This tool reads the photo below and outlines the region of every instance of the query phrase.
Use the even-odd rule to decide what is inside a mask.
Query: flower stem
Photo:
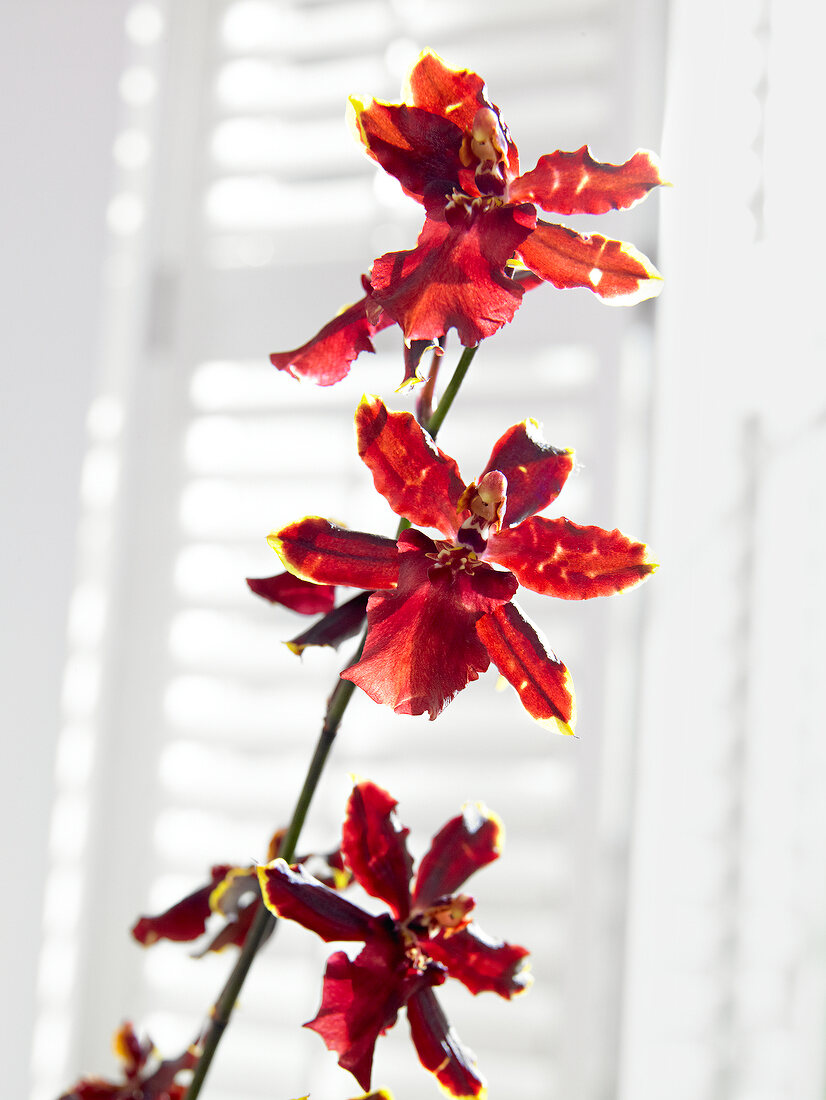
[[[199,1045],[202,1050],[184,1100],[196,1100],[228,1023],[243,985],[257,952],[268,937],[277,919],[262,904],[253,921],[239,956],[210,1014],[209,1021]],[[289,863],[294,859],[297,844],[311,802],[346,709],[355,690],[354,682],[340,679],[329,697],[324,720],[313,755],[289,827],[277,854]],[[465,349],[435,410],[423,426],[434,439],[459,390],[477,349],[472,347]],[[366,630],[357,651],[350,665],[360,658],[366,639]],[[399,533],[410,523],[403,519],[399,525]],[[435,383],[436,364],[431,374]]]
[[[239,994],[256,955],[277,920],[262,903],[256,914],[238,958],[210,1014],[210,1019],[200,1043],[201,1053],[184,1100],[196,1100],[215,1053],[228,1024]],[[279,849],[279,857],[291,862],[295,855],[296,846],[311,802],[346,709],[355,690],[355,683],[340,678],[329,698],[323,723],[315,750],[287,832]],[[366,637],[366,630],[356,653],[348,665],[360,659]]]
[[[430,435],[434,439],[445,418],[462,383],[479,345],[472,347],[466,347],[460,359],[436,409],[426,424],[423,425]]]

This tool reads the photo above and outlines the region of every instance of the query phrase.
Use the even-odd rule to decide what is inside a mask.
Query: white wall
[[[6,9],[0,46],[0,209],[2,333],[2,381],[0,385],[0,504],[4,534],[0,542],[0,678],[3,713],[4,781],[0,810],[5,896],[0,912],[0,938],[4,992],[0,1012],[4,1096],[24,1098],[28,1093],[28,1060],[33,1007],[61,674],[65,653],[65,623],[73,570],[78,485],[84,440],[84,419],[97,366],[99,290],[117,96],[113,94],[121,65],[124,0],[30,0]]]

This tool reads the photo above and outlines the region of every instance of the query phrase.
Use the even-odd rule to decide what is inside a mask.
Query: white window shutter
[[[280,569],[264,538],[270,529],[310,511],[390,534],[396,525],[354,452],[350,417],[362,392],[381,392],[398,408],[412,399],[391,392],[401,379],[400,340],[392,331],[333,389],[300,385],[270,369],[266,353],[301,344],[359,291],[359,276],[383,250],[413,245],[421,217],[361,153],[342,122],[348,93],[396,98],[403,68],[425,45],[483,74],[529,165],[543,152],[589,144],[601,159],[623,160],[639,145],[656,145],[662,27],[641,15],[645,5],[526,3],[516,20],[497,3],[355,3],[242,2],[161,6],[163,33],[135,44],[119,188],[110,211],[114,231],[104,374],[91,420],[87,509],[80,537],[79,618],[67,699],[66,759],[89,755],[90,767],[63,774],[51,878],[56,896],[75,891],[77,922],[48,930],[45,959],[76,958],[63,983],[44,991],[40,1051],[58,1035],[63,1059],[37,1063],[44,1098],[84,1071],[107,1071],[109,1035],[127,1015],[171,1054],[193,1037],[232,960],[226,957],[190,961],[184,948],[162,944],[145,953],[127,938],[137,913],[157,911],[203,881],[210,862],[263,859],[269,833],[288,820],[332,683],[348,651],[308,653],[300,663],[281,643],[305,623],[250,596],[242,578]],[[511,690],[496,694],[493,673],[460,695],[437,722],[399,718],[358,695],[349,711],[300,846],[327,848],[337,837],[351,772],[372,777],[398,796],[417,853],[465,800],[484,800],[502,816],[510,837],[503,859],[473,882],[483,928],[531,949],[536,987],[511,1005],[446,988],[442,996],[459,1034],[477,1053],[493,1092],[601,1098],[617,1073],[628,829],[635,741],[637,641],[643,601],[639,594],[570,607],[526,597],[523,602],[575,676],[579,705],[578,741],[552,737],[527,720]],[[529,295],[513,325],[481,349],[439,441],[471,478],[507,426],[529,415],[542,421],[550,442],[576,447],[581,464],[559,503],[570,518],[644,536],[652,306],[610,311],[583,292],[558,293],[548,286]],[[344,1099],[355,1087],[301,1023],[316,1012],[326,949],[299,928],[283,928],[255,969],[209,1081],[210,1100],[313,1094]],[[428,1087],[402,1023],[378,1045],[374,1081],[404,1096]],[[599,229],[654,253],[653,201],[631,213],[599,219]]]

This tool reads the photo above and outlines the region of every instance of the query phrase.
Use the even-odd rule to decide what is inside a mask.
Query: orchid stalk
[[[127,1024],[117,1035],[124,1082],[83,1078],[63,1100],[197,1100],[249,969],[278,918],[294,920],[327,941],[363,943],[357,958],[336,951],[327,962],[320,1010],[309,1024],[363,1089],[370,1090],[375,1044],[405,1008],[419,1061],[453,1097],[480,1097],[486,1085],[474,1057],[452,1031],[433,990],[451,976],[475,993],[492,992],[507,1000],[527,988],[526,948],[485,937],[472,920],[473,898],[457,891],[472,873],[501,855],[501,824],[480,802],[467,807],[437,833],[415,876],[393,796],[370,780],[357,782],[348,801],[338,848],[296,857],[302,826],[349,701],[357,689],[400,714],[437,716],[493,663],[512,687],[522,708],[538,725],[567,735],[574,732],[575,702],[570,673],[514,599],[520,586],[549,597],[582,600],[617,594],[645,580],[655,568],[644,545],[622,533],[539,514],[555,503],[573,467],[573,451],[546,443],[535,420],[513,425],[495,440],[485,468],[469,483],[434,441],[481,343],[513,319],[526,293],[548,283],[559,289],[584,288],[607,304],[631,305],[658,294],[662,280],[650,261],[629,244],[541,220],[539,210],[563,216],[628,209],[663,182],[655,155],[641,149],[620,165],[598,162],[587,147],[542,156],[532,170],[521,173],[517,146],[481,78],[425,50],[411,69],[407,103],[351,102],[352,121],[366,151],[423,208],[424,223],[414,248],[378,256],[362,283],[364,293],[301,347],[270,356],[277,370],[324,387],[342,382],[379,332],[397,326],[403,339],[403,390],[420,384],[416,415],[390,410],[379,396],[366,396],[356,409],[356,448],[382,497],[400,518],[395,538],[342,527],[311,514],[271,533],[268,540],[288,572],[247,582],[254,595],[318,620],[286,644],[298,655],[310,645],[338,646],[365,628],[357,653],[338,678],[291,822],[271,839],[266,863],[259,867],[214,866],[207,883],[161,914],[139,918],[132,935],[146,947],[162,939],[192,942],[206,934],[208,918],[218,913],[223,922],[200,953],[236,946],[240,955],[196,1043],[177,1059],[158,1060]],[[431,405],[448,332],[452,329],[464,348],[435,411]],[[352,879],[385,904],[387,912],[375,917],[342,894]],[[420,361],[429,348],[434,355],[426,382]]]

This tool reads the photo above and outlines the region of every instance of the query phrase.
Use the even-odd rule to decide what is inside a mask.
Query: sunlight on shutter
[[[620,158],[657,135],[655,118],[643,138],[629,134],[630,73],[620,64],[632,32],[605,1],[523,3],[518,22],[494,4],[414,3],[244,3],[137,5],[123,129],[116,144],[117,194],[132,195],[136,204],[116,207],[104,375],[90,436],[72,662],[67,672],[67,714],[50,892],[68,897],[66,921],[48,929],[43,975],[60,955],[59,977],[45,988],[36,1060],[43,1100],[83,1070],[108,1071],[108,1037],[126,1015],[171,1055],[192,1039],[231,962],[229,956],[190,961],[186,948],[162,944],[145,953],[127,939],[137,913],[158,911],[203,881],[211,862],[262,860],[271,830],[287,822],[334,678],[353,646],[295,657],[281,644],[307,623],[250,596],[243,578],[281,571],[264,538],[269,530],[309,511],[389,534],[396,523],[355,454],[350,417],[362,391],[389,393],[402,378],[399,333],[384,332],[347,381],[326,391],[298,384],[268,366],[268,352],[300,344],[360,291],[359,276],[384,249],[413,246],[420,211],[362,155],[343,123],[347,93],[396,97],[402,70],[425,43],[484,74],[517,139],[526,167],[543,152],[590,143],[599,156]],[[487,799],[509,829],[507,856],[474,885],[483,928],[531,948],[536,987],[510,1006],[446,988],[443,1001],[494,1089],[540,1100],[558,1093],[596,1099],[614,1072],[620,991],[624,860],[632,763],[635,660],[622,632],[636,629],[642,605],[552,604],[526,593],[523,603],[573,673],[579,699],[581,741],[554,738],[528,721],[510,689],[498,693],[493,669],[453,702],[438,723],[397,717],[357,694],[310,816],[302,850],[335,842],[352,773],[372,776],[399,797],[416,855],[464,800]],[[580,464],[558,504],[568,517],[642,535],[651,313],[606,310],[585,293],[541,289],[525,302],[515,325],[479,352],[461,409],[439,438],[469,480],[484,466],[495,438],[525,415],[540,418],[551,443],[576,446]],[[211,1076],[210,1100],[313,1094],[343,1100],[355,1087],[301,1024],[316,1011],[326,949],[297,928],[283,928],[256,967]],[[402,1021],[377,1050],[374,1079],[404,1097],[428,1087]],[[652,214],[642,210],[599,224],[652,252]],[[640,53],[661,49],[655,27]]]

